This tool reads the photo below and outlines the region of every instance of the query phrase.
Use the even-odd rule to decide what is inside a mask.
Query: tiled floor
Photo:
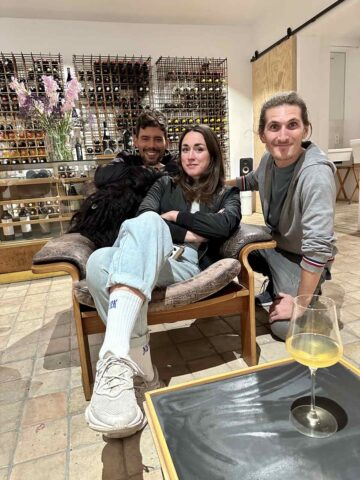
[[[70,280],[67,276],[0,286],[0,480],[51,479],[156,480],[162,478],[159,463],[148,427],[142,433],[124,440],[104,440],[102,436],[87,428],[83,415],[86,404],[82,392],[76,336],[71,314]],[[238,318],[216,318],[154,327],[151,341],[153,358],[163,378],[173,384],[245,366],[239,350],[239,331]],[[360,275],[358,266],[360,262],[360,235],[356,230],[357,206],[343,203],[337,205],[336,225],[339,251],[333,270],[333,280],[325,284],[324,293],[335,299],[338,305],[346,357],[359,367],[360,363]],[[260,363],[286,356],[284,344],[273,340],[266,325],[266,313],[259,310],[257,314],[258,325],[257,339],[260,350]],[[91,352],[94,363],[102,338],[99,334],[91,337]],[[259,222],[259,215],[245,218],[248,223]]]

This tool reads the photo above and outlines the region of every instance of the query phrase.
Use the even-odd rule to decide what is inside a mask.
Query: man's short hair
[[[139,136],[140,129],[144,129],[148,127],[159,127],[164,134],[166,141],[167,139],[167,122],[166,118],[160,111],[147,109],[139,115],[136,125],[136,136]]]

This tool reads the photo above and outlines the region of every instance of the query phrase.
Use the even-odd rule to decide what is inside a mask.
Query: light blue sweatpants
[[[169,258],[173,249],[173,244],[169,228],[164,220],[156,212],[146,212],[135,218],[125,221],[120,228],[119,234],[113,246],[99,249],[92,253],[88,260],[86,280],[98,312],[104,323],[106,324],[109,299],[109,288],[116,285],[124,285],[137,289],[145,296],[145,300],[134,328],[130,342],[131,347],[144,346],[149,340],[147,317],[148,302],[151,298],[151,293],[155,286],[162,287],[191,278],[200,272],[198,264],[198,253],[196,249],[187,246],[179,261]]]

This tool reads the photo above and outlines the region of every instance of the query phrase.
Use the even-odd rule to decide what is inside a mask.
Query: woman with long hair
[[[123,222],[114,246],[97,250],[89,258],[87,269],[87,282],[100,316],[106,324],[105,338],[99,354],[93,395],[85,416],[90,427],[111,437],[125,437],[133,434],[145,425],[146,419],[136,400],[136,395],[145,390],[160,387],[158,372],[151,362],[147,321],[147,309],[153,288],[157,286],[164,287],[193,277],[206,267],[219,259],[219,246],[236,230],[241,218],[238,188],[225,186],[223,157],[217,137],[208,126],[198,125],[183,132],[179,144],[179,175],[174,179],[166,175],[155,182],[140,205],[137,217]]]

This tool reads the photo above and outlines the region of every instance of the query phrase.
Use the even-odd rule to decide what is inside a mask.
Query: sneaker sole
[[[110,438],[122,438],[130,436],[141,430],[146,426],[147,422],[146,416],[140,411],[141,415],[138,420],[136,418],[137,423],[128,426],[120,429],[116,429],[108,425],[98,422],[91,413],[90,409],[88,406],[85,411],[85,418],[87,423],[89,427],[95,431],[99,432]]]
[[[263,307],[269,307],[271,306],[273,302],[271,301],[267,302],[259,303],[261,302],[255,302],[256,306]]]

